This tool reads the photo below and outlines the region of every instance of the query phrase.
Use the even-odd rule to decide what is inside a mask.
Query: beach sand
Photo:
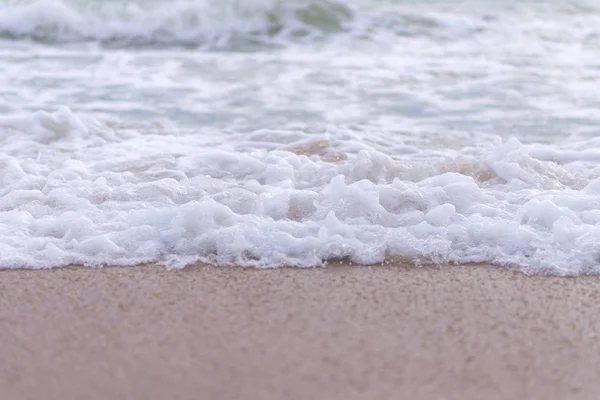
[[[264,399],[597,399],[600,394],[600,276],[569,278],[524,275],[504,268],[488,266],[409,267],[398,265],[359,267],[345,265],[314,269],[282,269],[262,270],[200,265],[172,272],[155,266],[101,268],[68,268],[40,271],[0,270],[0,399],[47,399]]]

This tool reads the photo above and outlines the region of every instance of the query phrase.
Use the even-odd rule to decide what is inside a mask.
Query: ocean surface
[[[310,267],[341,259],[363,264],[397,261],[419,264],[487,263],[533,273],[571,275],[600,272],[600,1],[385,0],[323,1],[244,0],[148,1],[137,0],[0,0],[0,268],[46,268],[77,264],[93,266],[159,263],[174,269],[199,261],[222,265]]]

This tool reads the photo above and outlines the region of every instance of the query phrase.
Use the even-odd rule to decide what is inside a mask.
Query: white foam
[[[340,134],[264,131],[231,138],[212,135],[210,145],[205,135],[157,129],[153,131],[76,115],[65,108],[53,113],[44,112],[0,118],[0,268],[46,268],[72,264],[99,265],[132,265],[151,261],[178,268],[195,261],[263,267],[323,265],[328,259],[347,258],[354,262],[368,264],[397,259],[419,262],[468,263],[479,262],[509,265],[525,271],[566,275],[599,272],[600,206],[597,168],[588,153],[595,144],[594,139],[567,145],[523,145],[518,140],[498,141],[490,145],[444,152],[413,148],[409,155],[354,145]],[[253,140],[268,140],[269,149]]]

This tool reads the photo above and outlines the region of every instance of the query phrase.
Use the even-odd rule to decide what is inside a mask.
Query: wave
[[[173,132],[157,126],[133,126],[75,115],[65,108],[53,113],[42,112],[0,119],[0,264],[0,268],[46,268],[74,264],[127,266],[151,261],[178,268],[197,261],[261,267],[291,266],[308,267],[343,258],[362,264],[380,263],[390,259],[445,263],[488,263],[511,266],[526,272],[565,275],[600,273],[600,227],[598,162],[600,155],[598,139],[560,145],[525,145],[514,139],[486,146],[452,151],[417,149],[403,154],[378,152],[357,137],[284,131],[261,131],[220,140],[197,133]]]
[[[262,0],[235,1],[207,0],[198,1],[182,0],[161,3],[126,1],[111,2],[62,0],[41,0],[26,2],[0,1],[0,37],[15,39],[21,38],[46,43],[99,42],[106,45],[118,46],[157,45],[206,46],[212,48],[272,44],[276,44],[282,40],[312,38],[342,31],[355,15],[352,8],[336,1],[300,0],[296,1]]]
[[[435,7],[421,9],[408,2],[391,3],[360,0],[349,2],[330,0],[177,0],[171,2],[144,2],[133,0],[116,1],[82,0],[32,0],[28,1],[0,0],[0,39],[24,39],[50,44],[93,42],[110,47],[176,46],[213,49],[242,50],[286,45],[292,42],[312,42],[344,34],[353,40],[362,39],[379,42],[387,42],[396,38],[425,36],[441,40],[471,37],[485,31],[491,21],[486,15],[438,12]]]
[[[386,43],[401,38],[425,37],[438,41],[471,40],[490,32],[495,32],[494,42],[502,43],[526,37],[542,41],[572,40],[589,45],[597,42],[595,28],[600,10],[582,3],[538,5],[529,2],[500,4],[495,3],[475,4],[437,0],[429,2],[355,0],[351,2],[331,0],[175,0],[171,2],[128,0],[101,1],[97,0],[0,0],[0,39],[23,39],[48,44],[81,43],[99,43],[107,47],[170,46],[231,50],[251,50],[264,47],[283,46],[292,42],[312,42],[345,34],[352,39],[351,45],[355,45],[357,39]]]

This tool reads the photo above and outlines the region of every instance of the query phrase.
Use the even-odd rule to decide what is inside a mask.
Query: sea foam
[[[294,266],[303,267],[320,266],[331,260],[346,259],[359,264],[374,264],[396,259],[416,263],[488,263],[511,266],[526,272],[566,275],[600,272],[600,255],[597,244],[600,239],[600,184],[596,138],[562,145],[525,145],[514,139],[451,151],[431,151],[425,147],[399,153],[352,144],[340,132],[260,131],[245,134],[211,135],[211,142],[201,133],[130,125],[78,115],[65,108],[52,113],[42,112],[0,118],[0,268],[48,268],[73,264],[122,266],[153,262],[177,268],[197,261],[260,267]]]

